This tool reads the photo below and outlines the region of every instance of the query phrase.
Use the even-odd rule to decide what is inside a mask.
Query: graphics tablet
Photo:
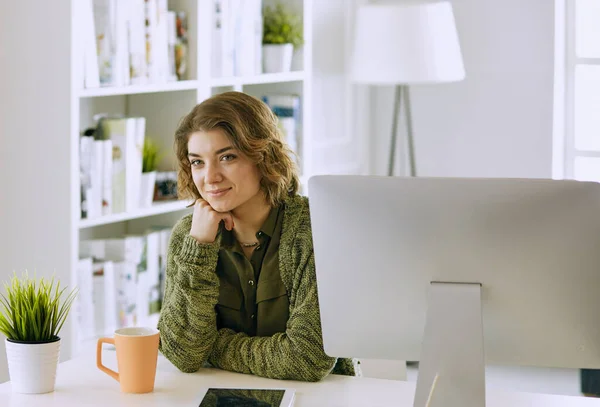
[[[202,407],[292,407],[296,390],[288,388],[262,388],[211,388],[204,389],[199,393],[198,402],[195,406]]]

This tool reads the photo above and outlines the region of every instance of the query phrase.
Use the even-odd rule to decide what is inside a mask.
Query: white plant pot
[[[140,192],[140,207],[144,208],[152,205],[154,195],[156,178],[156,171],[151,171],[153,172],[142,173],[141,179]]]
[[[263,44],[263,73],[272,73],[289,72],[291,69],[293,53],[294,49],[293,44]]]
[[[9,373],[12,391],[16,393],[35,394],[46,393],[54,391],[56,375],[60,349],[60,339],[49,343],[38,343],[12,342],[7,339],[5,341]]]

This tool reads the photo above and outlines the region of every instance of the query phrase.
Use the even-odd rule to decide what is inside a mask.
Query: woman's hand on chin
[[[213,243],[217,234],[220,222],[223,221],[226,229],[231,231],[234,227],[233,217],[230,212],[216,212],[204,199],[197,199],[194,205],[190,235],[196,239],[199,243]]]

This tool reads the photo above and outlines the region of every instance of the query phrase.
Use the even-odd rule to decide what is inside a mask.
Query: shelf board
[[[244,77],[233,77],[213,78],[211,81],[211,86],[214,87],[237,86],[260,84],[264,84],[288,82],[302,81],[304,78],[304,71],[290,71],[292,72],[275,73]]]
[[[187,90],[194,90],[198,88],[199,82],[196,80],[186,80],[182,81],[178,81],[162,83],[142,85],[133,85],[121,87],[105,87],[86,89],[82,89],[80,92],[80,98],[85,98],[105,96],[126,95],[151,93]]]
[[[127,213],[127,212],[108,215],[90,219],[81,219],[79,222],[79,228],[81,229],[103,225],[156,215],[174,212],[180,210],[184,210],[189,203],[186,201],[181,200],[175,201],[154,203],[153,205],[147,208],[141,208],[134,212]]]

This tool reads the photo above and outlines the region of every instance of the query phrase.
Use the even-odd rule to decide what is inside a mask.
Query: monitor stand
[[[482,306],[481,301],[481,283],[463,283],[431,282],[424,335],[421,352],[414,407],[485,407],[485,367],[483,341]]]

